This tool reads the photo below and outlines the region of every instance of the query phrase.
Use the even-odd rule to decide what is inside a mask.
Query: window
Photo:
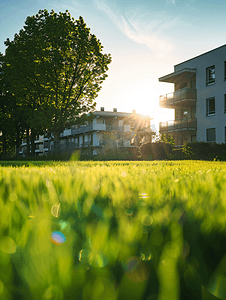
[[[215,83],[215,66],[211,66],[211,67],[206,68],[206,85],[211,85]]]
[[[175,109],[175,119],[181,119],[181,113],[182,115],[181,109]]]
[[[196,108],[197,107],[193,106],[191,108],[191,118],[195,118],[196,114]]]
[[[207,142],[216,142],[216,135],[215,128],[209,128],[211,129],[207,129],[206,132],[207,138]]]
[[[195,142],[196,140],[196,135],[192,135],[191,138],[191,142]]]
[[[226,61],[224,61],[224,80],[226,80]]]
[[[186,88],[187,86],[187,82],[185,82],[181,84],[180,89]]]
[[[215,114],[215,99],[214,97],[212,98],[206,99],[206,116],[216,115]]]
[[[225,128],[225,144],[226,142],[226,126]]]
[[[226,94],[224,94],[224,113],[226,113]]]
[[[183,111],[183,117],[186,118],[188,117],[188,110],[186,109],[184,110]]]

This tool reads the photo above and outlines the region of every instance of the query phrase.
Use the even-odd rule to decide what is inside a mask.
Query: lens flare
[[[63,244],[66,240],[65,236],[64,235],[64,234],[59,231],[56,231],[51,234],[51,239],[52,243],[56,244],[54,245],[59,245]]]
[[[124,266],[124,270],[127,277],[129,279],[134,282],[142,282],[148,279],[149,275],[149,272],[144,262],[138,257],[130,257],[126,262]]]
[[[16,201],[18,197],[17,196],[15,193],[11,193],[9,197],[10,201]]]
[[[30,220],[35,218],[35,214],[34,213],[30,213],[28,216],[28,217]]]
[[[102,268],[100,267],[105,267],[108,263],[108,259],[102,254],[96,254],[98,255],[94,255],[92,259],[91,264],[92,266]]]
[[[142,249],[140,252],[140,259],[143,261],[149,261],[151,260],[153,256],[150,250],[148,249]]]
[[[16,252],[16,248],[17,248],[16,244],[11,238],[7,236],[4,236],[0,238],[0,250],[3,252],[11,254]]]
[[[70,228],[70,223],[63,220],[61,220],[60,219],[59,224],[61,230],[66,230],[67,232]]]
[[[145,193],[140,193],[139,196],[140,199],[143,199],[150,198],[149,194]]]
[[[153,222],[153,218],[148,214],[146,214],[142,216],[141,221],[142,222],[144,226],[150,226]]]
[[[87,249],[83,249],[79,252],[78,257],[79,261],[86,264],[90,264],[91,260],[91,254],[89,250]]]
[[[56,204],[52,206],[51,210],[51,214],[55,217],[59,217],[61,212],[61,209],[60,204]]]

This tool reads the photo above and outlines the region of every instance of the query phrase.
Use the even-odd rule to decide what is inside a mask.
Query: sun
[[[165,93],[161,91],[161,87],[157,84],[155,85],[151,84],[150,80],[143,80],[137,82],[133,84],[128,85],[119,92],[114,100],[115,107],[117,107],[118,111],[125,112],[131,112],[136,109],[136,113],[141,114],[145,116],[149,116],[152,118],[151,123],[153,127],[155,127],[158,132],[159,122],[175,119],[174,118],[174,109],[164,109],[159,106],[159,96]]]

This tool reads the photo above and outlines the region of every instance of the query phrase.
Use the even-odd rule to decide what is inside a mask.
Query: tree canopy
[[[11,90],[16,99],[17,105],[22,108],[26,114],[26,119],[28,128],[36,133],[40,133],[46,130],[54,133],[54,138],[57,139],[67,123],[75,122],[82,114],[90,112],[94,110],[96,104],[94,100],[97,96],[103,82],[107,76],[106,72],[111,61],[111,54],[103,54],[103,47],[95,35],[90,33],[90,29],[86,25],[82,17],[75,21],[67,10],[65,13],[55,13],[54,11],[40,10],[37,14],[26,19],[24,27],[14,37],[11,42],[8,38],[5,42],[6,47],[5,56],[5,66],[4,73],[10,83]]]

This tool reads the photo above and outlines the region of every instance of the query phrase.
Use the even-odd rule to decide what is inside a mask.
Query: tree
[[[4,72],[5,68],[5,62],[4,55],[0,54],[0,153],[2,158],[6,157],[6,155],[14,153],[16,146],[16,154],[19,155],[19,146],[21,142],[23,135],[24,127],[25,129],[25,124],[23,116],[23,112],[20,107],[17,106],[15,97],[11,91],[9,82],[6,77]]]
[[[140,155],[140,157],[144,160],[156,160],[169,159],[172,152],[173,147],[172,144],[160,141],[155,143],[149,142],[142,144],[139,149]]]
[[[56,14],[53,10],[50,13],[46,10],[40,10],[35,16],[27,17],[24,28],[20,30],[19,34],[15,34],[13,42],[8,39],[5,41],[6,49],[5,58],[6,56],[7,76],[10,80],[13,92],[17,99],[18,105],[26,109],[27,119],[30,129],[36,133],[46,130],[54,133],[54,139],[58,140],[66,124],[76,121],[82,114],[93,111],[96,104],[94,101],[97,96],[103,82],[107,76],[108,65],[111,61],[111,55],[102,53],[103,47],[94,34],[91,34],[82,17],[75,21],[68,12]]]
[[[174,148],[175,144],[175,140],[174,137],[170,134],[161,133],[158,137],[157,136],[156,142],[162,142],[171,144]]]

